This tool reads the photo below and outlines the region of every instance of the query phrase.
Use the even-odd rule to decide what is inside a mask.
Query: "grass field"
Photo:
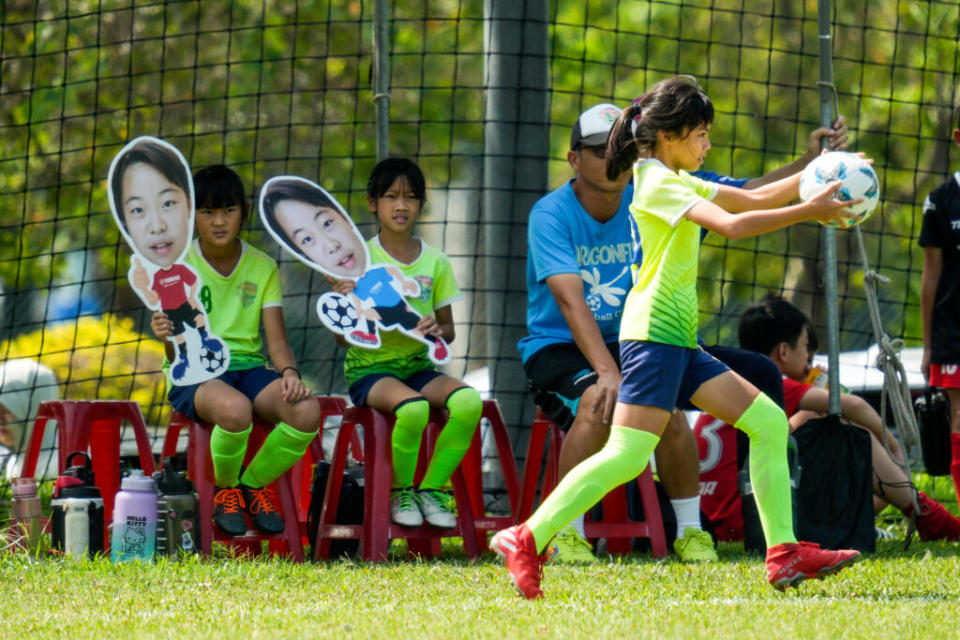
[[[932,639],[958,636],[957,608],[960,603],[960,557],[956,543],[915,543],[905,553],[898,542],[882,542],[877,553],[835,577],[803,583],[799,589],[781,595],[766,584],[762,561],[743,553],[741,546],[721,545],[721,562],[710,566],[685,566],[672,559],[656,561],[647,556],[611,557],[592,567],[547,567],[544,582],[546,599],[529,603],[517,597],[503,567],[491,554],[472,564],[450,546],[443,561],[400,560],[378,565],[346,561],[298,565],[283,560],[219,558],[116,566],[104,560],[29,562],[24,555],[0,555],[0,581],[6,596],[0,600],[0,629],[7,638],[222,637],[235,638],[707,638],[873,638],[877,636]]]

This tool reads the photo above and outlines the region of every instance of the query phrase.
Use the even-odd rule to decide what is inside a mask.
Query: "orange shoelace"
[[[254,489],[250,489],[253,496],[252,504],[249,505],[251,514],[261,513],[279,513],[273,504],[274,496],[273,490],[268,488]]]
[[[214,505],[222,505],[224,509],[224,513],[230,514],[239,513],[244,506],[244,502],[242,492],[238,487],[220,490],[215,494]]]

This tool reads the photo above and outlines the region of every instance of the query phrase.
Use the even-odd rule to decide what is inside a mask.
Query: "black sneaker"
[[[237,486],[229,488],[223,488],[217,487],[214,496],[214,512],[213,519],[215,524],[224,532],[233,536],[237,536],[245,534],[247,530],[247,525],[243,510],[245,505],[243,492]]]
[[[271,488],[255,488],[240,484],[246,503],[247,511],[255,527],[264,533],[275,534],[283,532],[285,528],[285,523],[279,512],[274,505],[275,495]]]

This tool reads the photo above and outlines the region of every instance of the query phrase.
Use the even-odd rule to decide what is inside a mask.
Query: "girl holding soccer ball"
[[[215,477],[214,521],[225,534],[240,535],[247,531],[245,511],[256,528],[267,533],[280,533],[285,523],[274,505],[275,497],[269,485],[300,459],[319,429],[320,406],[301,380],[285,331],[278,266],[269,256],[238,238],[240,229],[250,210],[239,175],[224,165],[218,165],[199,170],[194,177],[196,207],[195,238],[185,259],[200,275],[204,284],[199,297],[206,310],[212,330],[227,343],[231,355],[228,370],[219,377],[199,384],[173,387],[167,397],[174,408],[194,419],[214,423],[210,445]],[[254,414],[276,425],[241,475]],[[159,311],[152,316],[151,328],[166,345],[168,359],[173,359],[172,344],[166,339],[174,327],[167,315]],[[270,362],[262,355],[261,322],[264,330]]]
[[[779,590],[839,570],[856,560],[859,552],[821,550],[817,545],[798,543],[793,533],[787,451],[788,421],[783,411],[755,387],[698,347],[697,264],[701,227],[731,238],[751,237],[810,220],[843,223],[845,203],[833,199],[839,183],[828,185],[806,203],[784,206],[797,197],[800,173],[749,191],[705,182],[689,174],[700,168],[710,147],[709,136],[714,114],[713,104],[691,77],[676,77],[660,82],[621,113],[610,132],[605,156],[607,176],[612,179],[632,167],[635,190],[631,206],[633,242],[643,247],[643,262],[634,266],[634,283],[625,304],[620,334],[622,380],[608,440],[602,449],[569,472],[528,521],[495,534],[490,547],[504,558],[515,585],[525,598],[540,598],[541,552],[556,533],[602,498],[609,490],[638,476],[645,467],[674,408],[689,402],[745,431],[750,438],[750,475],[767,542],[768,581]]]

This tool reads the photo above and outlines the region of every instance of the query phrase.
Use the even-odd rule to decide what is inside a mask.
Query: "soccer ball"
[[[327,292],[318,299],[317,306],[318,315],[325,326],[338,333],[345,333],[355,328],[359,322],[359,316],[355,308],[348,298],[335,292]]]
[[[843,184],[835,194],[836,199],[845,201],[863,198],[863,202],[845,208],[850,215],[846,222],[851,226],[863,222],[872,214],[879,200],[879,184],[878,179],[871,165],[858,155],[845,152],[830,152],[821,155],[807,165],[801,176],[799,190],[801,200],[807,201],[820,191],[828,184],[839,180]],[[829,226],[838,226],[831,222]]]
[[[207,372],[216,373],[222,369],[225,361],[224,351],[221,349],[218,353],[205,348],[201,348],[199,355],[199,360],[201,365]]]

